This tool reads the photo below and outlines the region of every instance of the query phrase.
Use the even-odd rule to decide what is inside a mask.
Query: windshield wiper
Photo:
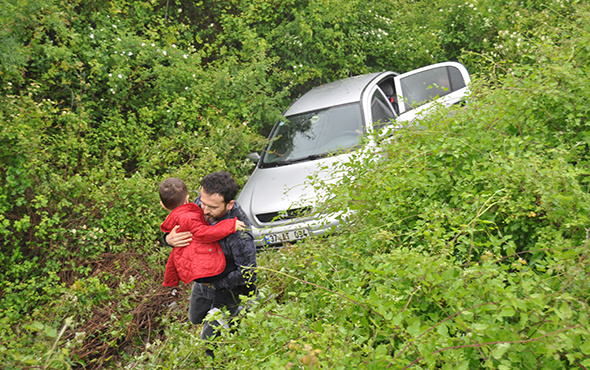
[[[266,163],[262,163],[263,167],[276,167],[280,166],[289,165],[302,162],[315,160],[324,157],[331,155],[329,153],[325,153],[323,154],[315,154],[304,157],[275,162]]]

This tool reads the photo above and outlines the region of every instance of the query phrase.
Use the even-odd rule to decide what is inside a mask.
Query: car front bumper
[[[292,243],[314,236],[319,236],[337,232],[342,226],[347,215],[345,212],[335,215],[320,215],[319,217],[311,219],[295,219],[288,222],[276,222],[260,227],[252,226],[252,231],[254,239],[254,243],[257,248],[274,247],[278,247],[288,243]]]

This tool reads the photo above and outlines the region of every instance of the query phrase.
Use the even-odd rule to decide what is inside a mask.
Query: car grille
[[[312,207],[301,207],[303,208],[290,209],[286,211],[282,212],[273,212],[261,214],[256,215],[257,219],[262,223],[267,223],[272,221],[276,221],[287,220],[302,217],[308,214],[312,211]]]

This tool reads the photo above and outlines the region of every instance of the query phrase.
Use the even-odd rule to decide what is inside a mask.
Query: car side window
[[[380,89],[376,89],[371,98],[371,113],[373,128],[377,130],[389,124],[394,120],[396,116],[391,106],[383,94]]]
[[[462,88],[466,86],[460,71],[456,67],[450,66],[443,66],[435,68],[428,69],[419,73],[412,74],[400,80],[401,86],[404,93],[404,101],[405,109],[408,110],[415,108],[436,98],[444,96]]]

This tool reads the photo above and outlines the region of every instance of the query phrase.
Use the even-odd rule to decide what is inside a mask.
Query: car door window
[[[401,75],[398,79],[405,111],[415,108],[432,100],[449,94],[462,88],[466,87],[466,81],[469,77],[464,67],[458,63],[442,63],[438,65],[427,67]]]
[[[391,105],[380,89],[376,89],[373,94],[371,100],[371,118],[374,129],[379,129],[385,126],[395,119],[396,116]]]

